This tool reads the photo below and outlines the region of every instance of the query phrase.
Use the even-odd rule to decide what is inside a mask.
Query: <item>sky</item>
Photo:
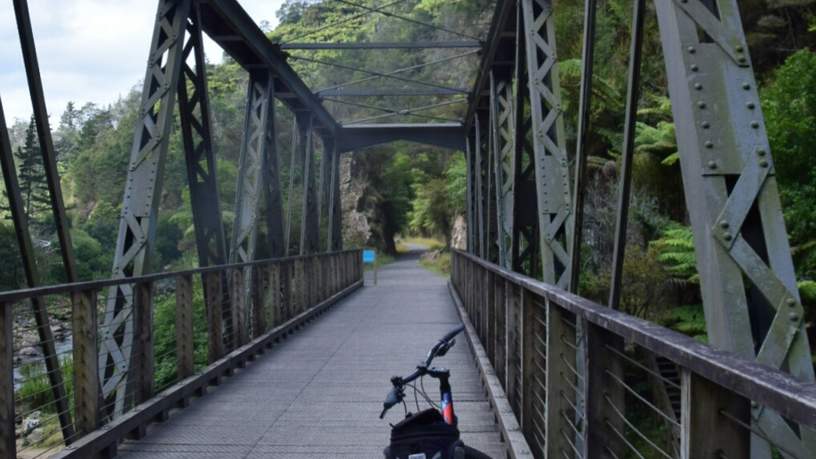
[[[125,95],[143,79],[157,2],[153,0],[28,0],[45,97],[52,125],[56,124],[67,103],[73,101],[80,105],[91,102],[104,106]],[[12,0],[0,0],[0,95],[8,125],[16,119],[28,119],[32,113],[12,4]],[[256,23],[268,21],[273,28],[277,23],[276,13],[284,0],[238,0]],[[219,46],[206,38],[205,51],[210,62],[217,63],[223,59]]]

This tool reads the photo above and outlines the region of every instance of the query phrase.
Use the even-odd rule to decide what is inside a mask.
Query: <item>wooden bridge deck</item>
[[[384,397],[389,389],[391,375],[409,373],[435,341],[460,321],[446,288],[446,280],[419,267],[414,253],[380,269],[378,286],[373,286],[368,272],[365,287],[345,299],[326,314],[265,354],[185,409],[174,413],[167,422],[150,426],[147,437],[139,441],[129,441],[120,446],[120,457],[130,458],[380,458],[389,437],[389,422],[396,422],[402,418],[402,407],[395,407],[384,420],[378,419]],[[505,453],[466,341],[462,336],[452,351],[436,363],[451,369],[454,400],[465,442],[496,458],[504,457]],[[438,399],[437,385],[431,379],[424,384],[432,398]],[[411,396],[409,407],[416,410]]]

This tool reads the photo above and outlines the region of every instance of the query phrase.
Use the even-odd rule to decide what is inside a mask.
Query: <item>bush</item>
[[[44,413],[56,413],[56,406],[49,381],[48,376],[44,367],[40,362],[21,365],[20,372],[23,382],[19,389],[16,390],[15,397],[21,401],[22,411],[27,412],[37,411],[38,410]],[[73,363],[72,359],[68,358],[61,361],[60,366],[67,399],[71,405],[73,402]]]

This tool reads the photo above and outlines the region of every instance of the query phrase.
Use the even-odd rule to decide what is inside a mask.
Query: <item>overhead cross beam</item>
[[[409,123],[389,124],[359,124],[343,126],[337,133],[337,153],[361,149],[367,147],[399,140],[409,141],[458,150],[464,150],[465,137],[462,123],[421,123],[413,124]]]
[[[331,43],[282,43],[278,46],[283,50],[359,50],[382,49],[442,49],[465,48],[481,48],[481,42],[474,40],[468,40],[466,41],[428,41],[406,42],[351,42],[345,43],[341,42]]]
[[[315,93],[321,98],[332,97],[405,97],[428,96],[446,96],[459,95],[467,93],[467,89],[461,88],[452,88],[448,89],[442,88],[425,88],[421,89],[362,89],[358,90],[332,89],[320,90]]]
[[[333,131],[339,127],[332,116],[321,104],[319,100],[286,61],[279,48],[268,39],[236,0],[226,0],[214,2],[201,2],[202,29],[245,69],[250,70],[266,68],[276,76],[276,92],[290,92],[297,97],[283,99],[287,106],[294,111],[308,110],[314,114],[315,120],[321,128]]]

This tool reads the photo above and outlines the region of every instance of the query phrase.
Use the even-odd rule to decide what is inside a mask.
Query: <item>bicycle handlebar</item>
[[[396,376],[391,379],[393,386],[384,403],[384,408],[380,416],[381,419],[387,411],[395,405],[401,402],[404,395],[402,391],[402,387],[412,382],[421,376],[428,374],[428,368],[435,357],[443,355],[452,347],[455,342],[453,338],[465,329],[465,325],[460,325],[449,332],[433,346],[429,352],[424,364],[418,366],[414,372],[405,377],[400,377]]]

